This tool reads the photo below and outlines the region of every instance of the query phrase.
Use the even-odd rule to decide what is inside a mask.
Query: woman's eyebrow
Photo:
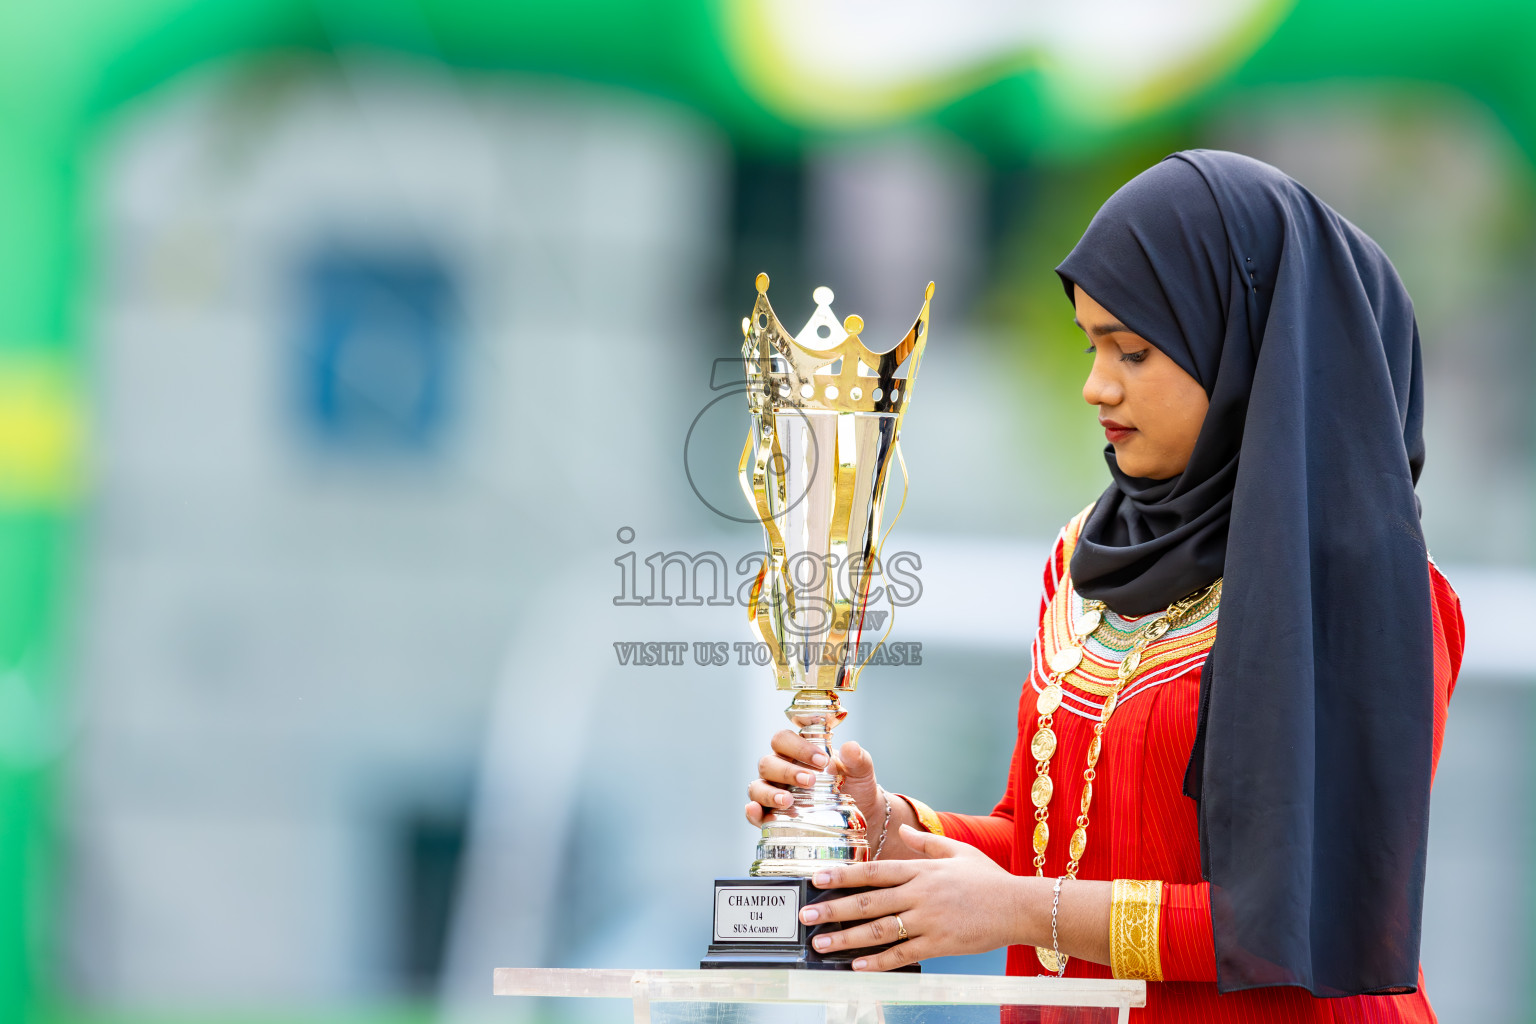
[[[1102,336],[1114,333],[1136,333],[1116,320],[1105,324],[1096,324],[1091,328],[1085,328],[1075,316],[1072,322],[1081,329],[1095,336]]]

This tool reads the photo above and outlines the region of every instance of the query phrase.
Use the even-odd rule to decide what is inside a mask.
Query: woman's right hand
[[[825,755],[812,743],[791,729],[783,729],[771,738],[771,753],[759,761],[759,778],[751,783],[744,815],[752,825],[760,827],[768,810],[788,810],[794,800],[788,786],[809,787],[814,782],[813,771],[828,770],[842,776],[842,791],[853,799],[876,835],[884,823],[886,807],[876,780],[872,758],[854,741],[844,742],[828,768]]]

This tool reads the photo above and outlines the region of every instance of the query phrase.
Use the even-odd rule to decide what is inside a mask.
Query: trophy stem
[[[832,752],[832,732],[846,717],[847,711],[841,708],[838,693],[834,690],[798,690],[785,711],[785,715],[796,728],[800,736],[813,744],[830,759]],[[828,772],[817,773],[830,778]]]
[[[815,771],[812,787],[790,787],[794,805],[785,811],[773,811],[766,817],[751,874],[756,877],[774,876],[807,877],[829,862],[861,862],[870,858],[863,815],[852,799],[841,792],[841,778],[830,771]],[[831,759],[833,730],[847,717],[836,690],[798,690],[784,714],[803,736]]]

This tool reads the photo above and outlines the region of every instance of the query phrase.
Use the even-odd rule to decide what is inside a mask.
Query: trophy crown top
[[[757,295],[752,314],[742,320],[744,361],[753,411],[790,408],[838,412],[870,412],[902,415],[908,406],[928,332],[930,305],[936,287],[932,281],[927,285],[920,311],[903,338],[885,352],[874,352],[862,342],[863,318],[851,314],[841,321],[832,313],[833,290],[822,285],[811,292],[816,309],[798,333],[791,334],[778,319],[768,298],[769,276],[760,272],[755,279]]]

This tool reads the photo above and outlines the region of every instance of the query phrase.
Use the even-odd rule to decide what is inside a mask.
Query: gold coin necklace
[[[1073,622],[1072,646],[1060,648],[1048,658],[1049,682],[1036,698],[1037,730],[1031,741],[1031,753],[1035,760],[1035,780],[1030,788],[1035,820],[1033,839],[1035,875],[1042,877],[1049,837],[1048,810],[1054,787],[1048,771],[1057,746],[1053,715],[1063,701],[1062,679],[1081,664],[1086,640],[1101,625],[1106,607],[1103,601],[1084,600],[1082,613]],[[1195,610],[1203,611],[1209,597],[1220,598],[1221,578],[1199,592],[1169,604],[1166,613],[1140,626],[1118,667],[1116,683],[1111,684],[1088,747],[1080,809],[1068,847],[1070,859],[1064,874],[1074,880],[1087,844],[1087,833],[1097,762],[1101,753],[1103,733],[1122,692],[1138,671],[1145,648],[1196,615],[1189,614]],[[1038,960],[1046,970],[1057,974],[1070,958],[1050,948],[1036,946]]]

